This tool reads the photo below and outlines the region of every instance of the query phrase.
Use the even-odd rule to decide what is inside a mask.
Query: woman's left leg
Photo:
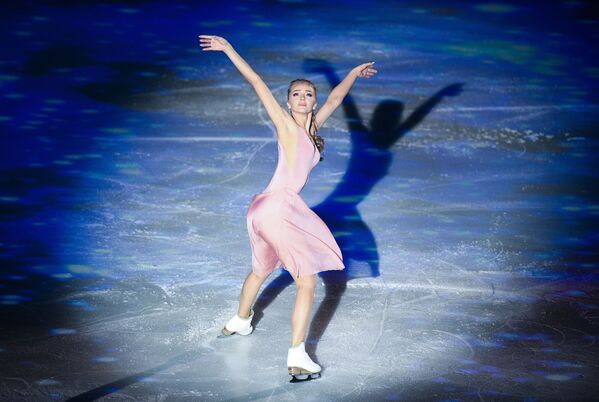
[[[294,277],[297,286],[295,303],[293,308],[292,317],[292,346],[297,346],[304,341],[307,330],[315,292],[316,284],[316,274],[299,277]]]
[[[287,362],[288,372],[292,377],[292,382],[317,378],[320,376],[321,367],[313,361],[306,352],[304,341],[309,319],[311,309],[313,302],[316,284],[316,275],[313,274],[300,277],[294,277],[297,287],[296,299],[292,315],[292,347],[288,349]]]

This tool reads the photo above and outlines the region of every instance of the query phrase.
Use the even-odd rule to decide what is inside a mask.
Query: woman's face
[[[316,98],[314,90],[310,84],[304,83],[298,83],[293,86],[291,91],[290,91],[287,104],[289,108],[293,111],[291,112],[308,114],[310,112],[315,108],[316,104]]]

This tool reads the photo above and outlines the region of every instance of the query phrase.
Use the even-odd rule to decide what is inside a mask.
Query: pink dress
[[[270,275],[280,264],[295,277],[331,270],[341,270],[345,268],[341,251],[330,230],[318,215],[308,207],[299,194],[307,182],[312,168],[319,162],[320,153],[304,128],[298,126],[296,158],[291,169],[282,146],[278,139],[278,162],[273,176],[265,191],[255,194],[247,210],[247,225],[252,253],[252,270],[257,276],[264,277]]]

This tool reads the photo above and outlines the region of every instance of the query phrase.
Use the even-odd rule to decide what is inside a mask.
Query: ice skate
[[[314,363],[305,351],[305,346],[303,342],[295,347],[289,348],[287,360],[288,371],[292,378],[289,382],[298,382],[310,380],[320,377],[321,368],[318,364]]]
[[[223,332],[217,337],[222,338],[227,337],[236,333],[243,336],[251,334],[253,331],[253,327],[251,324],[254,314],[253,308],[251,309],[250,316],[244,319],[240,317],[236,314],[223,328],[221,332]]]

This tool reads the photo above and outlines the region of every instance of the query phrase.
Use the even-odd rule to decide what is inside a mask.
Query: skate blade
[[[216,337],[219,338],[225,338],[229,337],[234,334],[236,333],[231,331],[230,331],[225,328],[227,327],[223,327],[220,334]]]
[[[253,334],[253,327],[247,334],[239,333],[241,332],[230,331],[226,329],[226,325],[221,331],[221,333],[216,337],[219,338],[225,338],[229,337],[234,334],[237,334],[241,336],[246,336],[251,334],[252,332]]]
[[[320,378],[320,373],[313,373],[309,374],[304,374],[292,375],[292,380],[291,378],[290,383],[295,383],[308,381]]]
[[[319,378],[321,376],[320,372],[313,373],[300,367],[288,367],[288,373],[292,376],[291,383],[307,381]]]

